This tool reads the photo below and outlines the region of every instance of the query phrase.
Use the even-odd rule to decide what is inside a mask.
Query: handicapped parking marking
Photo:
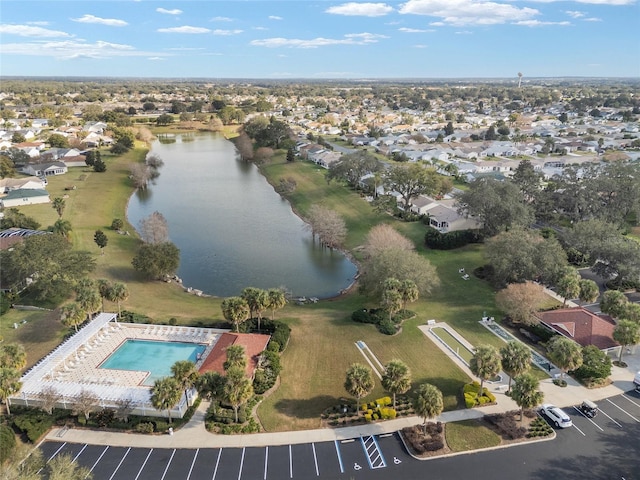
[[[394,456],[393,460],[394,464],[398,465],[398,464],[402,463],[402,461],[396,457]]]
[[[362,468],[357,462],[355,463],[354,464],[354,470],[358,471],[362,469]]]

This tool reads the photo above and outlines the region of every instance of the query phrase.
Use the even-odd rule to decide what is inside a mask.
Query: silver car
[[[544,404],[540,407],[540,411],[554,426],[561,428],[567,428],[572,426],[572,422],[568,415],[561,409],[551,404]]]

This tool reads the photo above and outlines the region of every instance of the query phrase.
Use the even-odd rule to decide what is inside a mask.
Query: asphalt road
[[[574,427],[558,430],[555,440],[488,451],[420,461],[408,455],[396,433],[342,441],[250,448],[159,449],[112,447],[52,442],[46,442],[40,446],[47,461],[63,453],[70,454],[76,461],[92,470],[95,480],[276,480],[297,479],[427,479],[431,480],[472,478],[476,480],[516,479],[547,480],[609,479],[640,480],[640,393],[630,392],[597,403],[600,411],[594,419],[588,419],[574,408],[564,408],[573,421]]]

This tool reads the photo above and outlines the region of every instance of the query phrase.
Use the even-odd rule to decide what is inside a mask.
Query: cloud
[[[417,44],[413,45],[413,48],[417,48],[421,49],[428,48],[428,46],[424,44]]]
[[[65,32],[52,30],[36,26],[26,25],[0,25],[0,34],[9,34],[27,37],[70,37],[73,36]]]
[[[39,56],[65,60],[86,58],[97,59],[106,59],[116,57],[160,57],[172,55],[167,53],[162,53],[143,51],[139,51],[130,45],[101,41],[91,43],[84,41],[64,40],[66,41],[52,41],[16,43],[6,43],[0,44],[0,54],[11,54],[25,56]]]
[[[216,16],[211,19],[211,21],[218,22],[232,22],[233,20],[232,18],[228,17],[220,16]]]
[[[172,47],[167,49],[167,50],[174,51],[194,51],[203,50],[206,48],[202,47]]]
[[[171,9],[171,10],[160,7],[156,9],[156,12],[164,14],[175,15],[179,15],[184,12],[183,11],[179,9]]]
[[[361,33],[357,34],[347,34],[341,39],[335,39],[319,37],[307,40],[301,39],[271,38],[251,41],[250,44],[254,46],[260,46],[272,48],[284,47],[297,48],[316,48],[325,46],[340,45],[361,45],[377,43],[379,39],[388,38],[387,36],[368,33]]]
[[[109,19],[105,18],[97,17],[93,15],[86,14],[79,18],[71,18],[72,21],[82,23],[97,24],[120,27],[129,25],[126,21],[117,19]]]
[[[599,22],[603,20],[600,18],[594,17],[590,17],[588,18],[584,18],[583,21],[588,22]]]
[[[510,23],[529,20],[540,14],[538,10],[526,7],[519,8],[509,4],[489,1],[457,0],[410,0],[401,6],[399,12],[405,14],[426,15],[442,19],[432,25],[452,25],[456,26],[473,25],[489,25]]]
[[[324,13],[349,16],[362,16],[373,17],[384,16],[392,12],[394,8],[384,3],[363,3],[349,2],[341,5],[330,7]]]
[[[566,14],[575,19],[577,19],[585,16],[586,15],[584,12],[578,11],[565,11]]]
[[[567,21],[555,22],[549,21],[529,20],[526,20],[513,23],[516,25],[532,27],[544,26],[553,25],[564,26],[568,26],[572,25],[571,22]]]
[[[156,31],[163,33],[174,33],[195,34],[202,34],[211,33],[211,30],[203,27],[198,27],[189,26],[185,26],[165,28],[161,28]]]
[[[620,6],[631,5],[635,4],[636,0],[573,0],[577,3],[599,5]],[[558,1],[566,1],[564,0],[529,0],[533,2],[544,3],[554,3]]]
[[[148,60],[155,61],[163,61],[167,59],[160,57],[159,57],[149,57]]]
[[[283,18],[279,16],[270,15],[269,17],[268,15],[268,19],[273,20],[283,20]]]
[[[464,31],[456,31],[455,34],[460,35],[470,35],[474,33],[471,31],[466,30]]]
[[[240,29],[230,30],[217,29],[213,31],[213,35],[227,36],[239,34],[243,32],[244,31]]]
[[[425,33],[432,32],[435,30],[431,29],[429,30],[421,29],[409,28],[405,27],[402,27],[397,30],[404,33]]]

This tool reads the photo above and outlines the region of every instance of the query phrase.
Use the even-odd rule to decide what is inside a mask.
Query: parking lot
[[[78,463],[91,469],[95,480],[148,480],[179,479],[192,480],[299,479],[368,476],[375,470],[385,470],[387,478],[394,475],[390,470],[396,469],[412,459],[407,454],[396,433],[376,436],[362,437],[340,441],[264,447],[236,448],[164,449],[110,447],[69,443],[45,442],[41,447],[47,462],[58,455],[69,454]]]

